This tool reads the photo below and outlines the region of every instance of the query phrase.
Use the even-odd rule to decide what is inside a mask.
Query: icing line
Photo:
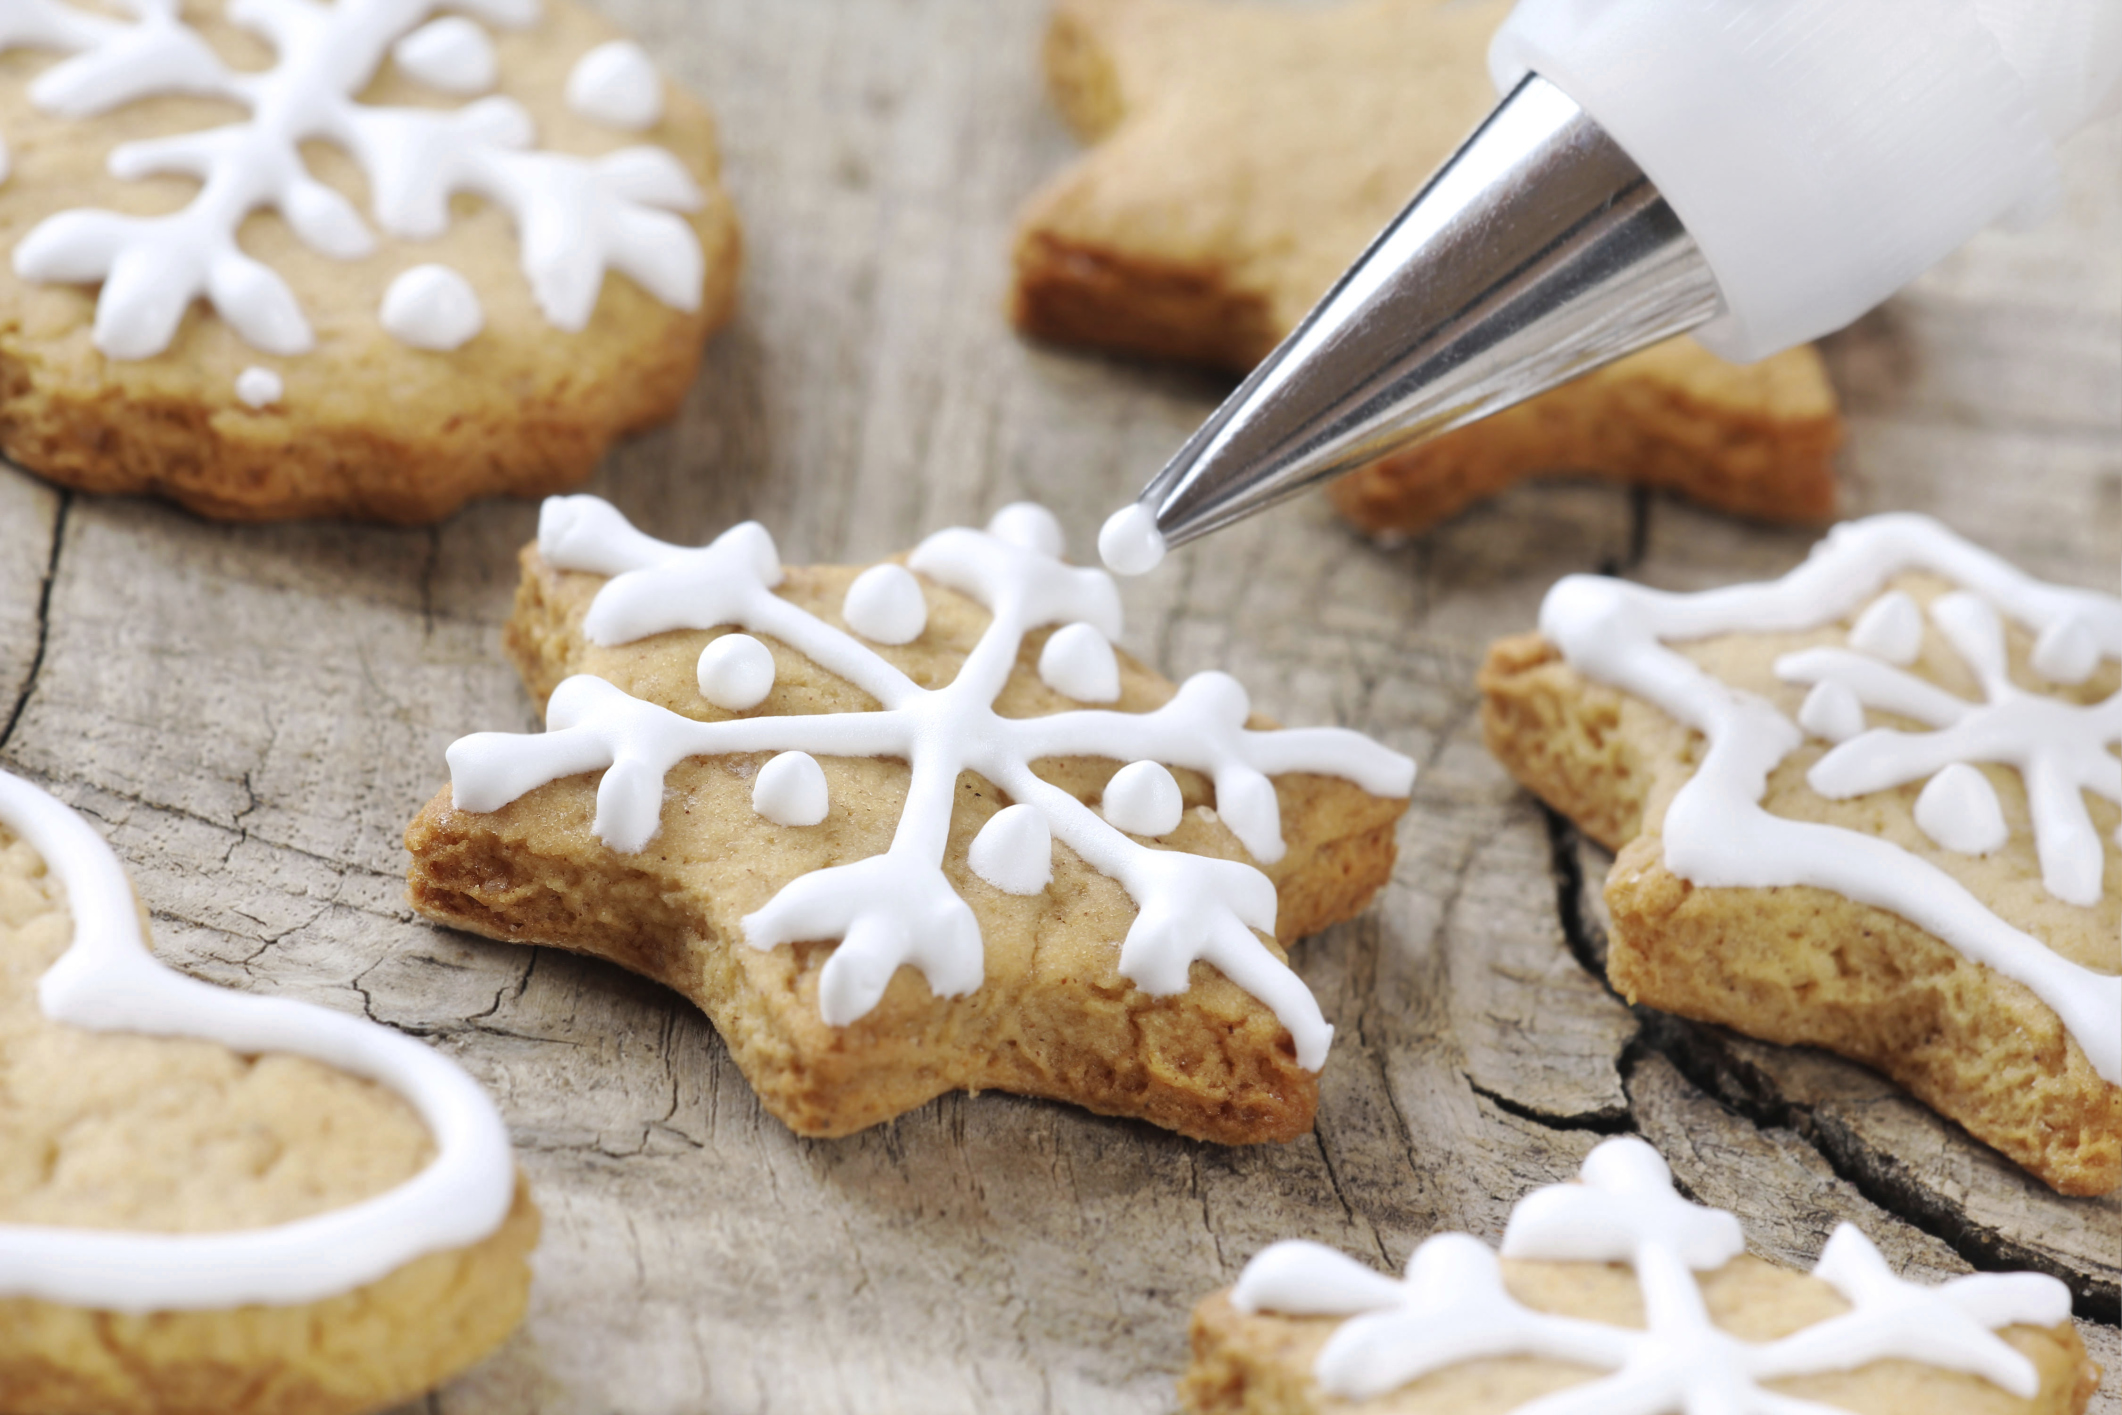
[[[1638,1137],[1602,1141],[1585,1160],[1581,1182],[1537,1189],[1517,1204],[1503,1237],[1502,1257],[1551,1262],[1628,1263],[1639,1281],[1647,1320],[1641,1329],[1548,1314],[1522,1306],[1506,1289],[1496,1252],[1464,1233],[1432,1236],[1411,1255],[1404,1280],[1387,1277],[1323,1245],[1293,1240],[1269,1246],[1248,1263],[1230,1297],[1238,1311],[1346,1317],[1317,1356],[1312,1372],[1324,1391],[1353,1400],[1369,1400],[1446,1367],[1485,1357],[1539,1356],[1593,1367],[1605,1374],[1517,1407],[1541,1415],[1668,1415],[1679,1410],[1784,1415],[1827,1408],[1764,1390],[1758,1382],[1797,1375],[1851,1371],[1879,1360],[1902,1359],[1977,1376],[2024,1400],[2037,1395],[2041,1379],[2033,1363],[1994,1333],[2014,1323],[2054,1326],[2070,1319],[2069,1290],[2055,1278],[2029,1273],[1967,1275],[1927,1289],[1896,1276],[1861,1231],[1845,1222],[1836,1229],[1812,1271],[1851,1303],[1851,1310],[1770,1342],[1746,1342],[1713,1325],[1695,1273],[1719,1268],[1745,1249],[1737,1218],[1681,1199],[1662,1156]]]
[[[166,350],[191,302],[204,298],[249,344],[276,355],[307,352],[315,339],[298,301],[280,275],[239,248],[235,233],[250,211],[275,209],[305,245],[341,260],[369,255],[375,240],[345,196],[308,175],[299,150],[303,140],[327,140],[346,150],[365,171],[377,224],[400,239],[429,239],[448,229],[450,195],[467,191],[503,207],[515,222],[523,269],[546,320],[569,333],[587,327],[607,270],[620,270],[668,307],[695,311],[703,294],[704,258],[696,234],[676,212],[697,210],[704,198],[683,165],[665,148],[638,145],[592,160],[533,148],[533,121],[519,103],[496,95],[452,111],[371,106],[356,101],[395,41],[440,9],[444,0],[231,0],[227,14],[274,46],[279,62],[256,74],[232,71],[181,17],[179,0],[126,0],[131,22],[80,11],[62,0],[0,0],[0,54],[17,46],[53,50],[69,56],[40,73],[28,89],[36,106],[65,117],[89,118],[151,95],[186,92],[228,99],[250,110],[245,122],[118,145],[109,156],[110,171],[125,181],[169,173],[196,178],[201,188],[183,209],[165,216],[137,217],[96,209],[63,210],[38,223],[14,248],[13,268],[26,281],[100,284],[94,327],[95,347],[114,359],[145,359]],[[538,0],[454,0],[453,6],[502,26],[527,26],[539,15]]]
[[[1777,818],[1760,807],[1770,772],[1802,741],[1802,731],[1765,699],[1728,687],[1664,643],[1728,633],[1809,630],[1853,612],[1897,573],[1922,569],[1952,580],[1973,598],[2038,634],[2060,620],[2075,619],[2105,657],[2122,658],[2122,598],[2037,581],[1925,516],[1894,514],[1845,523],[1829,533],[1807,561],[1777,581],[1679,595],[1600,576],[1568,576],[1549,591],[1540,616],[1541,631],[1585,676],[1643,698],[1708,739],[1701,763],[1668,807],[1663,833],[1667,868],[1698,886],[1764,888],[1810,884],[1895,913],[1940,938],[1965,956],[2025,985],[2059,1016],[2103,1080],[2122,1085],[2122,979],[2077,965],[1995,915],[1949,874],[1883,839],[1840,827]],[[1868,700],[1928,721],[1928,713],[1968,715],[1976,706],[1930,685],[1848,654],[1838,678]],[[2122,692],[2091,709],[2057,703],[2057,720],[2122,739]],[[1810,673],[1822,662],[1816,650],[1788,656],[1777,667]],[[1851,739],[1835,753],[1908,736],[1875,731]],[[2122,801],[2122,765],[2109,758],[2117,777],[2089,787]],[[1963,631],[1962,653],[1983,634],[1972,624]]]
[[[63,889],[74,930],[71,945],[37,983],[40,1008],[53,1021],[90,1030],[202,1038],[244,1053],[281,1052],[304,1056],[388,1087],[411,1103],[435,1139],[436,1156],[420,1173],[391,1190],[345,1208],[270,1227],[208,1234],[167,1234],[0,1224],[0,1294],[130,1313],[306,1303],[360,1288],[425,1254],[470,1245],[496,1232],[513,1203],[514,1169],[509,1137],[489,1098],[463,1069],[431,1048],[385,1027],[307,1003],[234,992],[183,975],[156,961],[146,945],[131,885],[110,846],[75,811],[23,779],[0,771],[0,820],[38,852]]]
[[[1028,632],[1048,624],[1086,623],[1109,639],[1121,631],[1118,592],[1106,573],[1061,563],[1059,523],[1029,504],[1004,509],[985,532],[959,527],[928,536],[907,560],[910,568],[987,606],[993,618],[948,686],[924,690],[859,640],[772,593],[782,574],[770,536],[754,523],[732,528],[706,547],[686,550],[643,535],[606,502],[583,496],[549,499],[540,517],[539,550],[552,566],[608,575],[583,623],[595,643],[620,644],[672,629],[730,627],[778,639],[878,700],[881,711],[698,722],[632,697],[604,680],[578,675],[556,689],[545,735],[479,733],[448,749],[456,807],[489,812],[556,778],[603,769],[593,830],[611,849],[641,850],[660,826],[662,777],[684,757],[745,752],[895,757],[909,762],[913,778],[893,842],[885,854],[800,876],[742,924],[751,947],[840,938],[820,980],[823,1017],[840,1026],[869,1012],[900,963],[918,967],[938,995],[963,995],[984,980],[984,946],[977,921],[941,871],[959,773],[971,769],[1044,817],[1051,834],[1128,891],[1139,911],[1120,952],[1119,972],[1156,996],[1186,991],[1190,963],[1204,959],[1267,1005],[1294,1036],[1300,1065],[1316,1071],[1333,1035],[1306,986],[1254,934],[1275,931],[1276,890],[1253,865],[1144,847],[1030,769],[1042,757],[1089,756],[1190,767],[1214,779],[1219,814],[1257,860],[1272,863],[1285,851],[1272,775],[1303,771],[1338,775],[1379,796],[1406,796],[1415,774],[1413,761],[1345,729],[1247,730],[1247,693],[1226,673],[1198,674],[1153,713],[1073,710],[1039,718],[1003,718],[992,711]]]

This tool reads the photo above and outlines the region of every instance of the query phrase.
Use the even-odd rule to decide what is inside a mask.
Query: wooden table
[[[1693,1194],[1740,1211],[1765,1252],[1806,1261],[1845,1216],[1919,1274],[2030,1260],[2075,1276],[2088,1343],[2117,1366],[2122,1203],[2058,1200],[1854,1067],[1628,1011],[1581,965],[1598,952],[1601,857],[1515,789],[1479,744],[1471,672],[1490,637],[1527,626],[1556,575],[1602,567],[1681,587],[1782,571],[1810,541],[1586,483],[1529,487],[1397,550],[1363,545],[1311,501],[1232,530],[1127,590],[1130,647],[1171,674],[1226,666],[1284,721],[1362,726],[1422,761],[1394,884],[1364,918],[1300,946],[1295,960],[1339,1028],[1314,1137],[1237,1151],[1007,1096],[952,1097],[850,1140],[805,1142],[765,1116],[693,1007],[613,967],[434,931],[404,907],[401,828],[443,778],[442,749],[465,731],[535,725],[496,639],[534,507],[489,502],[433,530],[212,526],[155,503],[69,496],[0,470],[0,756],[90,814],[131,866],[169,959],[210,980],[361,1012],[432,1041],[493,1088],[547,1218],[529,1322],[490,1363],[413,1409],[457,1415],[635,1412],[1169,1410],[1189,1306],[1273,1238],[1307,1235],[1396,1266],[1432,1230],[1494,1235],[1525,1189],[1566,1177],[1601,1136],[1633,1129],[1656,1143]],[[871,558],[1025,495],[1056,508],[1083,557],[1096,526],[1209,410],[1222,388],[1190,374],[1025,346],[1002,321],[1011,210],[1074,149],[1041,97],[1036,0],[605,0],[720,116],[751,255],[739,317],[717,340],[682,422],[616,452],[593,487],[670,538],[703,537],[746,515],[767,521],[791,561]],[[2054,579],[2113,587],[2122,531],[2122,124],[2073,148],[2068,210],[2032,236],[1987,236],[1829,346],[1854,433],[1844,458],[1849,510],[1924,509]]]

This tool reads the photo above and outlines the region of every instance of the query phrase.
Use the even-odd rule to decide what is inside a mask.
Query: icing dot
[[[1921,648],[1923,629],[1922,615],[1914,600],[1901,591],[1892,591],[1875,600],[1858,618],[1849,635],[1849,644],[1858,650],[1897,665],[1905,666],[1914,662]]]
[[[2009,836],[1996,793],[1983,772],[1968,763],[1952,763],[1933,775],[1918,797],[1913,814],[1918,827],[1941,847],[1963,854],[1986,855],[2001,847]]]
[[[462,275],[447,266],[426,264],[408,269],[395,278],[387,290],[378,316],[384,329],[400,341],[413,347],[441,352],[457,349],[481,332],[484,326],[483,311],[476,293]]]
[[[770,650],[757,639],[745,634],[726,634],[705,645],[698,659],[697,680],[701,693],[714,705],[732,711],[745,711],[760,704],[771,690],[775,680],[775,666]]]
[[[1028,804],[1016,804],[997,812],[978,832],[968,850],[968,863],[975,874],[998,890],[1012,895],[1027,896],[1041,894],[1052,880],[1052,832],[1042,812]]]
[[[1108,518],[1101,529],[1098,542],[1100,557],[1108,569],[1117,574],[1130,576],[1148,573],[1162,561],[1166,552],[1165,542],[1155,523],[1154,513],[1144,504],[1137,502],[1121,509]]]
[[[2067,617],[2049,624],[2038,636],[2031,655],[2031,664],[2048,681],[2075,686],[2087,680],[2098,665],[2100,657],[2098,645],[2089,629],[2077,617]]]
[[[868,568],[850,586],[842,604],[842,617],[855,632],[872,641],[888,645],[902,645],[919,638],[926,626],[927,604],[915,575],[900,565],[888,563]]]
[[[1838,744],[1860,735],[1867,728],[1863,703],[1847,685],[1833,680],[1824,680],[1815,684],[1805,698],[1798,715],[1799,724],[1813,735]]]
[[[578,60],[569,76],[564,92],[568,106],[581,115],[614,127],[638,131],[654,127],[664,115],[663,82],[647,52],[630,40],[614,40],[591,49]]]
[[[252,366],[243,370],[236,379],[235,390],[238,399],[251,408],[262,409],[280,401],[284,392],[283,381],[276,372],[262,367]]]
[[[1074,700],[1091,703],[1116,702],[1120,693],[1119,670],[1116,655],[1108,639],[1089,623],[1076,622],[1056,630],[1045,643],[1038,662],[1038,675],[1046,685]]]
[[[825,819],[829,808],[828,788],[821,767],[814,757],[802,751],[786,751],[773,757],[761,767],[754,781],[752,804],[756,813],[777,824],[794,827],[817,825]]]
[[[1183,811],[1183,799],[1177,783],[1169,771],[1158,762],[1143,760],[1124,766],[1108,781],[1100,806],[1107,821],[1122,831],[1141,836],[1162,837],[1178,827]]]
[[[390,52],[398,67],[419,82],[448,93],[465,96],[481,95],[493,86],[498,74],[498,60],[491,40],[478,24],[462,16],[449,16],[424,25],[399,39]]]
[[[1065,552],[1065,538],[1058,519],[1043,506],[1029,502],[1019,502],[1002,507],[990,520],[987,527],[988,533],[1013,546],[1058,559]]]

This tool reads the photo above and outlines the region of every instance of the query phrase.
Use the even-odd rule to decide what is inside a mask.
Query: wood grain
[[[534,508],[489,502],[429,532],[341,526],[215,527],[153,503],[62,496],[0,470],[0,757],[91,814],[133,870],[166,957],[210,980],[359,1011],[434,1042],[495,1090],[548,1218],[529,1323],[492,1362],[412,1409],[447,1415],[1169,1410],[1189,1305],[1274,1238],[1306,1235],[1394,1265],[1441,1227],[1494,1236],[1525,1189],[1565,1177],[1601,1135],[1634,1129],[1656,1142],[1694,1193],[1740,1211],[1764,1252],[1802,1263],[1846,1217],[1922,1274],[2030,1260],[2072,1277],[2095,1353],[2122,1362],[2114,1311],[2122,1208],[2056,1199],[1856,1068],[1631,1013],[1595,980],[1597,860],[1515,788],[1479,745],[1470,675],[1489,637],[1525,627],[1557,574],[1603,567],[1682,587],[1779,572],[1803,554],[1805,538],[1581,483],[1528,487],[1391,551],[1355,541],[1314,500],[1240,526],[1127,590],[1130,647],[1172,674],[1227,667],[1279,718],[1365,727],[1424,763],[1394,883],[1369,915],[1300,946],[1295,960],[1340,1028],[1314,1136],[1288,1146],[1232,1151],[1005,1095],[949,1098],[852,1140],[803,1142],[763,1115],[698,1012],[657,987],[591,961],[484,943],[417,924],[405,909],[399,831],[443,776],[442,748],[465,731],[535,725],[495,641]],[[757,515],[793,561],[869,558],[1028,494],[1056,508],[1079,550],[1223,391],[1198,376],[1026,347],[1002,322],[1011,210],[1073,147],[1040,95],[1034,0],[605,0],[720,116],[751,255],[739,318],[715,344],[681,423],[618,450],[594,488],[674,540]],[[1927,509],[2056,579],[2113,586],[2122,547],[2122,137],[2114,123],[2070,151],[2071,195],[2059,222],[2024,237],[1986,236],[1828,348],[1854,427],[1844,462],[1853,510]]]

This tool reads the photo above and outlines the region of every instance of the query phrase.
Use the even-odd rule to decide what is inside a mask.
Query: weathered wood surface
[[[1634,1129],[1658,1144],[1692,1192],[1740,1211],[1765,1252],[1803,1262],[1842,1217],[1863,1223],[1896,1262],[1936,1276],[2007,1258],[2071,1274],[2095,1351],[2122,1365],[2115,1304],[2122,1205],[2057,1200],[1854,1067],[1630,1014],[1581,964],[1597,952],[1599,858],[1517,792],[1479,745],[1470,674],[1490,636],[1524,627],[1557,574],[1603,566],[1687,586],[1787,568],[1808,541],[1598,486],[1530,487],[1395,551],[1360,545],[1313,502],[1238,528],[1128,591],[1131,647],[1174,674],[1223,665],[1284,720],[1356,724],[1415,754],[1424,766],[1393,886],[1369,915],[1300,947],[1296,961],[1340,1026],[1315,1137],[1284,1147],[1231,1151],[1004,1095],[949,1099],[852,1140],[802,1142],[762,1115],[701,1016],[673,996],[605,965],[432,931],[403,907],[402,824],[442,779],[442,748],[463,731],[534,724],[495,640],[533,508],[489,503],[429,533],[336,526],[218,528],[153,504],[61,496],[0,469],[0,757],[93,815],[134,871],[167,957],[211,980],[358,1010],[434,1041],[494,1088],[548,1219],[529,1324],[489,1364],[414,1408],[451,1415],[810,1411],[1167,1411],[1189,1304],[1275,1237],[1310,1236],[1394,1263],[1439,1227],[1493,1235],[1524,1189],[1567,1176],[1600,1135]],[[1095,526],[1208,410],[1221,389],[1193,376],[1023,346],[1002,325],[1010,211],[1073,147],[1043,103],[1035,66],[1041,6],[992,0],[605,0],[719,111],[751,256],[740,315],[715,346],[682,424],[617,452],[595,488],[672,538],[700,537],[746,514],[769,522],[791,560],[872,557],[1025,494],[1046,500],[1086,553]],[[1830,347],[1851,413],[1850,510],[1929,509],[2055,578],[2112,585],[2122,549],[2122,136],[2113,124],[2072,151],[2069,210],[2040,233],[1984,239]]]

